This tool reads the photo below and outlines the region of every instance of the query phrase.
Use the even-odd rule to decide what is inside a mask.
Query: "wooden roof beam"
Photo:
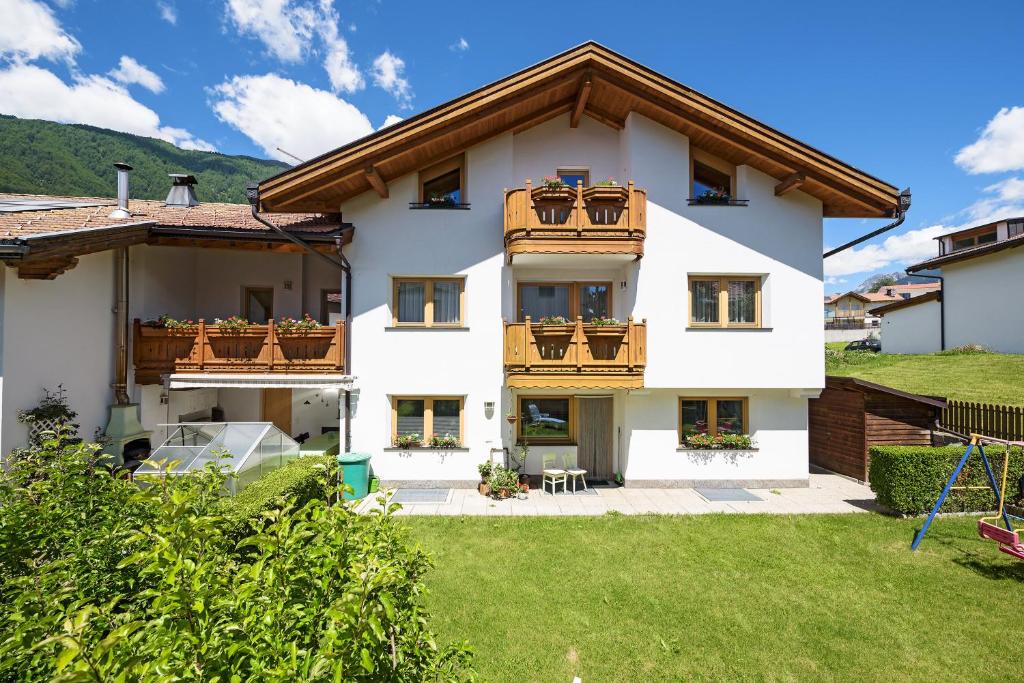
[[[589,72],[584,76],[577,93],[570,120],[570,128],[577,128],[584,112],[592,87],[592,80]]]
[[[584,113],[592,118],[605,125],[617,130],[623,130],[625,125],[625,121],[601,109],[591,106],[586,109]]]
[[[365,174],[368,181],[371,186],[381,198],[387,199],[389,197],[389,193],[387,185],[379,173],[375,166],[371,165],[365,169]]]
[[[806,179],[806,174],[798,171],[791,174],[783,179],[780,183],[776,185],[774,192],[775,196],[781,196],[793,190],[797,189],[803,185]]]

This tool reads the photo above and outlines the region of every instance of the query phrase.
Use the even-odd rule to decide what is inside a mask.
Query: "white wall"
[[[577,128],[570,128],[568,124],[569,114],[565,114],[517,134],[514,139],[514,181],[511,186],[522,187],[526,179],[530,178],[535,186],[539,185],[543,177],[555,174],[558,168],[575,167],[589,167],[591,183],[614,177],[622,184],[630,179],[624,177],[620,154],[619,132],[589,117],[582,117]],[[482,197],[476,196],[471,201],[496,201],[489,196]]]
[[[893,354],[920,354],[931,353],[941,350],[940,331],[940,302],[933,300],[892,311],[884,314],[881,319],[880,337],[882,352]]]
[[[71,407],[77,412],[83,438],[92,440],[96,428],[106,426],[112,395],[114,356],[114,266],[113,251],[80,257],[78,265],[53,280],[25,280],[18,278],[15,269],[4,273],[3,344],[3,384],[2,423],[0,427],[0,452],[5,456],[12,448],[26,445],[27,431],[17,420],[17,411],[35,407],[43,396],[43,389],[55,390],[58,384],[64,384]]]
[[[1024,291],[1024,248],[1016,247],[992,254],[942,266],[946,312],[946,344],[948,348],[969,344],[981,344],[1002,353],[1024,353],[1024,309],[1015,295]]]

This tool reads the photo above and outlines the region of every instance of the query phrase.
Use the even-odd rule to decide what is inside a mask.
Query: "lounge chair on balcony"
[[[528,410],[531,424],[532,423],[565,424],[565,420],[551,417],[548,413],[541,413],[535,404],[528,404]]]

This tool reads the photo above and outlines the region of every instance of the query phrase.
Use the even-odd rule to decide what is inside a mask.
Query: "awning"
[[[250,374],[178,373],[169,375],[169,389],[212,388],[307,388],[348,390],[352,388],[356,377],[349,375],[294,374]]]

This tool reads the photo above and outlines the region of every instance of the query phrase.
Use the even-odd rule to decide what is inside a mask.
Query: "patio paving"
[[[405,503],[397,515],[556,516],[594,516],[615,512],[629,515],[651,514],[759,513],[782,514],[857,513],[877,510],[870,487],[833,474],[811,472],[809,488],[749,489],[760,500],[742,501],[710,501],[693,489],[659,488],[655,489],[591,487],[595,495],[553,495],[531,488],[528,500],[497,500],[482,496],[474,489],[451,489],[446,503]],[[380,507],[379,494],[371,494],[356,507],[361,513]]]

